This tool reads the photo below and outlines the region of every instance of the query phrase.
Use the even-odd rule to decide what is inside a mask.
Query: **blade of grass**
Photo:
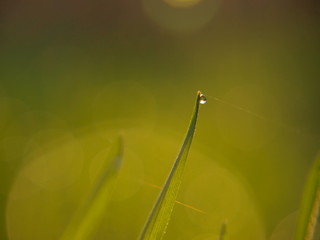
[[[182,146],[179,153],[177,158],[175,161],[170,173],[160,194],[145,225],[140,238],[142,240],[158,240],[162,239],[163,235],[165,234],[166,228],[170,220],[179,189],[181,183],[184,170],[188,154],[192,141],[196,125],[197,120],[200,101],[205,97],[198,90],[195,107],[188,130]]]
[[[225,220],[221,226],[219,237],[219,240],[224,240],[224,238],[226,234],[227,230],[227,221]]]
[[[105,211],[115,186],[117,176],[120,169],[123,154],[122,151],[122,138],[119,139],[118,143],[114,147],[115,155],[110,165],[103,170],[102,173],[95,183],[95,186],[87,200],[84,206],[82,206],[74,216],[63,235],[61,240],[83,240],[88,239],[96,227],[100,222],[106,211]]]
[[[320,240],[320,225],[319,221],[320,213],[320,153],[312,167],[308,177],[306,188],[304,193],[301,207],[296,231],[295,240]]]
[[[178,204],[179,204],[185,207],[193,210],[199,213],[206,215],[208,215],[208,213],[204,211],[189,204],[184,203],[180,201],[176,200],[175,202]],[[145,181],[141,182],[139,183],[141,183],[148,186],[158,189],[163,189],[159,186]]]

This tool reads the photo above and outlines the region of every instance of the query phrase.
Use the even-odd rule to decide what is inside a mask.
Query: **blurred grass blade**
[[[219,240],[224,240],[227,230],[227,221],[225,221],[221,226],[219,237]]]
[[[196,125],[198,114],[200,100],[205,97],[198,90],[194,112],[192,116],[190,124],[183,144],[181,148],[178,156],[169,175],[161,192],[145,225],[140,238],[142,240],[160,240],[165,233],[167,225],[168,225],[177,196],[182,179],[182,177],[186,162],[188,153],[190,148],[194,133]]]
[[[103,170],[102,173],[97,180],[93,189],[88,199],[85,203],[85,205],[80,208],[72,219],[61,239],[62,240],[83,240],[88,239],[99,223],[106,212],[106,208],[110,199],[112,192],[114,189],[119,170],[121,165],[123,154],[123,147],[122,138],[119,138],[119,140],[116,144],[111,151],[114,157],[110,165]]]
[[[320,214],[320,153],[317,157],[308,177],[306,188],[304,193],[301,207],[298,221],[297,226],[295,240],[320,240],[320,225],[319,220]]]

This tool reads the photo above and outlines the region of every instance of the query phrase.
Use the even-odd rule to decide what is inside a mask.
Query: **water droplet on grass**
[[[204,94],[200,94],[200,96],[199,100],[200,104],[205,104],[207,101],[207,99],[205,95]]]

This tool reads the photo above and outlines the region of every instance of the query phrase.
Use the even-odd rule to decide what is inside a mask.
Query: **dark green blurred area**
[[[124,165],[119,178],[118,187],[104,220],[91,239],[137,239],[159,191],[149,184],[162,185],[178,152],[188,124],[197,90],[201,90],[208,98],[207,104],[201,106],[198,126],[190,154],[179,200],[207,212],[202,214],[184,206],[176,205],[165,239],[218,239],[220,225],[228,219],[227,239],[251,239],[290,240],[306,176],[320,145],[320,82],[320,4],[316,1],[267,1],[165,0],[115,1],[15,1],[0,2],[0,224],[0,239],[58,239],[76,208],[92,188],[92,176],[96,176],[110,146],[120,131],[124,134],[125,150]]]

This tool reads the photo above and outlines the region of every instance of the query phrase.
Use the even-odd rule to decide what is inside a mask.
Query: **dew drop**
[[[204,94],[200,94],[200,96],[199,100],[200,104],[205,104],[207,101],[207,99],[205,95]]]

